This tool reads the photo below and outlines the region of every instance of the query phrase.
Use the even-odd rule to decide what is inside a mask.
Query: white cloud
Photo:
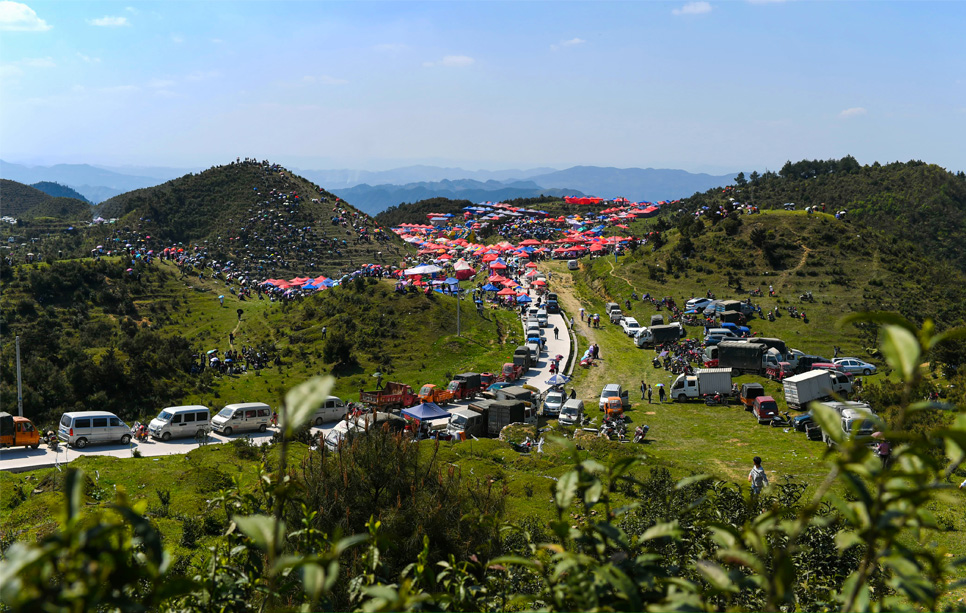
[[[34,68],[51,68],[57,66],[51,57],[46,57],[44,58],[27,58],[20,61],[19,63],[24,66]]]
[[[773,4],[782,3],[786,2],[786,0],[746,0],[750,3],[755,4]]]
[[[120,16],[105,16],[100,18],[92,19],[87,20],[88,24],[100,27],[122,27],[131,25],[126,17]]]
[[[207,80],[221,76],[219,72],[215,71],[193,71],[184,78],[188,81],[197,82]]]
[[[214,44],[222,44],[224,41],[222,39],[218,38],[212,38],[210,42]]]
[[[373,46],[373,50],[378,52],[391,53],[399,53],[407,49],[408,49],[408,45],[401,43],[384,43]]]
[[[100,88],[98,91],[109,94],[119,94],[132,93],[140,91],[139,87],[132,85],[119,85],[115,86],[112,86]]]
[[[442,58],[442,60],[435,62],[423,62],[425,67],[443,66],[444,67],[466,67],[471,65],[476,62],[472,57],[461,55],[447,55]]]
[[[849,118],[864,115],[867,113],[867,109],[860,107],[854,107],[843,110],[839,114],[839,118]]]
[[[100,58],[88,56],[80,52],[77,52],[76,55],[82,60],[87,63],[100,63],[101,59]]]
[[[580,45],[586,43],[586,40],[577,37],[571,39],[559,42],[558,44],[553,44],[550,46],[552,50],[556,50],[563,47],[568,47]]]
[[[10,64],[2,64],[0,67],[0,79],[9,79],[18,77],[22,75],[23,73],[22,69],[14,65]]]
[[[25,4],[6,0],[0,2],[0,30],[11,31],[47,31],[52,27],[37,16],[36,12]]]
[[[147,84],[148,87],[156,89],[165,89],[175,85],[175,81],[172,80],[160,79],[155,78],[150,80]]]
[[[176,34],[172,34],[171,37],[172,42],[176,44],[180,44],[184,42],[184,40],[183,36]]]
[[[708,13],[712,11],[712,6],[707,1],[694,1],[686,4],[682,7],[678,9],[673,9],[672,12],[675,15],[695,15]]]
[[[137,9],[131,6],[127,6],[126,8],[125,6],[125,11],[131,14],[138,14],[139,12]]]
[[[301,80],[305,83],[318,83],[324,85],[345,85],[349,83],[347,80],[333,77],[326,75],[321,75],[319,76],[306,76]]]

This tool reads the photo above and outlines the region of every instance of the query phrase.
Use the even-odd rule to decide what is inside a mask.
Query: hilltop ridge
[[[54,217],[73,220],[90,220],[92,211],[90,203],[75,198],[61,197],[55,197],[35,187],[6,179],[0,179],[0,207],[3,215],[15,217],[21,219],[31,219],[43,217]]]

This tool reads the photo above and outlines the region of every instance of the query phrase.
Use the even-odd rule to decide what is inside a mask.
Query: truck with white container
[[[826,370],[815,370],[783,379],[783,384],[786,403],[790,409],[800,410],[805,409],[810,402],[817,401],[830,400],[834,395],[847,396],[851,391],[851,383],[847,377],[835,377]]]
[[[680,402],[701,397],[718,394],[726,397],[732,393],[732,370],[728,368],[710,368],[708,369],[697,369],[693,375],[680,375],[673,382],[670,389],[670,397]]]

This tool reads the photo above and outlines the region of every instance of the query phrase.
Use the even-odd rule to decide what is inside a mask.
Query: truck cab
[[[452,435],[454,439],[463,440],[472,436],[480,437],[485,436],[487,428],[487,416],[480,412],[469,408],[461,408],[451,411],[451,416],[447,426],[447,432]]]
[[[18,416],[13,416],[4,412],[0,412],[0,447],[28,446],[34,449],[38,449],[40,442],[40,435],[38,430],[30,420],[26,418]]]
[[[861,436],[871,436],[876,429],[875,418],[875,413],[869,405],[862,402],[847,401],[843,402],[829,402],[825,404],[840,414],[839,425],[841,434],[846,438]],[[823,439],[829,447],[836,446],[836,442],[827,432],[823,432]]]
[[[774,398],[770,396],[759,396],[755,398],[753,406],[753,413],[759,424],[769,424],[774,418],[778,416],[778,405]]]

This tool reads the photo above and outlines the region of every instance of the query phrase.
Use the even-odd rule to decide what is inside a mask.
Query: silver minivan
[[[84,448],[90,443],[114,443],[129,444],[132,435],[130,427],[112,413],[101,411],[85,411],[81,412],[71,412],[63,414],[58,431],[58,438],[73,447]]]
[[[335,396],[329,396],[315,412],[313,416],[313,421],[316,426],[320,426],[324,423],[342,420],[345,416],[347,412],[347,406],[341,399]]]
[[[156,418],[152,419],[148,426],[148,432],[152,437],[166,441],[174,437],[194,437],[207,432],[210,428],[210,413],[207,407],[200,405],[187,405],[164,408]]]
[[[558,423],[562,425],[574,425],[579,424],[583,417],[584,407],[583,400],[576,398],[566,400],[560,412]]]
[[[240,403],[226,405],[216,416],[211,419],[212,429],[225,435],[230,435],[234,432],[257,430],[264,433],[270,424],[272,412],[270,406],[264,403],[256,402],[254,403]]]

